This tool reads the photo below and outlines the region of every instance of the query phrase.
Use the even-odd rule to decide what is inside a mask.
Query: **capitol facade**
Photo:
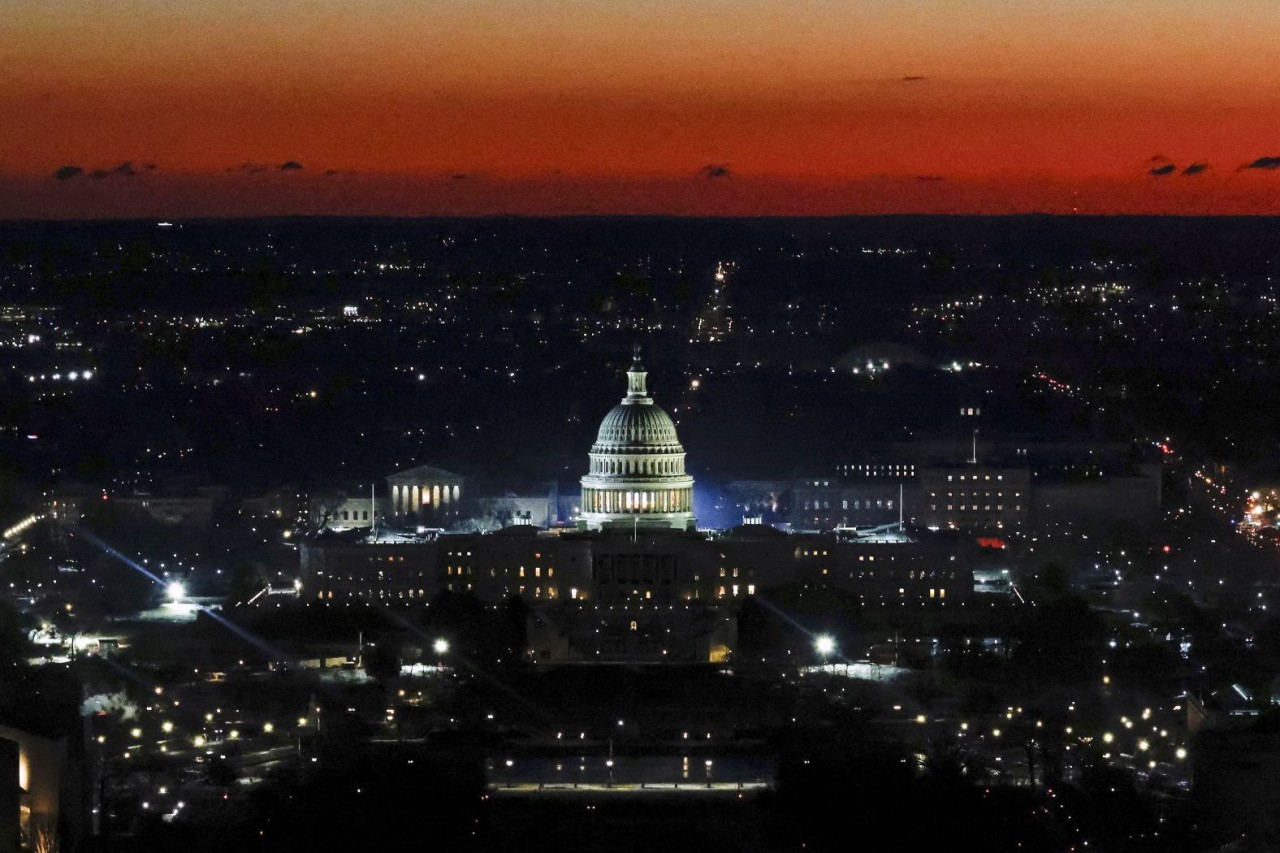
[[[680,443],[671,417],[652,400],[646,388],[646,372],[637,346],[628,372],[627,396],[604,417],[589,455],[589,473],[581,479],[581,521],[589,531],[609,527],[693,530],[693,478],[685,473],[685,451]]]

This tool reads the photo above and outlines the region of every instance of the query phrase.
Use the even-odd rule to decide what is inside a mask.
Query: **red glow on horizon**
[[[1280,213],[1280,167],[1241,168],[1280,155],[1280,20],[1258,15],[1249,0],[1173,10],[1149,0],[1120,5],[1083,0],[1090,14],[1042,1],[914,4],[803,5],[757,0],[725,8],[674,0],[651,7],[594,0],[565,0],[548,16],[530,16],[519,2],[408,4],[371,2],[357,14],[333,0],[283,0],[270,10],[223,0],[192,0],[177,7],[147,2],[13,0],[12,13],[0,18],[0,41],[13,48],[0,58],[0,216],[251,215],[255,213],[680,213],[721,215],[871,213]],[[154,174],[108,175],[123,163],[156,165]],[[696,180],[709,164],[729,167],[719,179]],[[270,174],[290,160],[304,165],[297,175]],[[65,166],[84,170],[80,178],[52,179]]]

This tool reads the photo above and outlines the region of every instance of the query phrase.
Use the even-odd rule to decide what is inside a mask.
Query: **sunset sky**
[[[5,0],[0,20],[0,217],[168,216],[312,213],[407,214],[547,213],[811,214],[905,212],[1280,213],[1280,3],[1262,0],[486,0]]]

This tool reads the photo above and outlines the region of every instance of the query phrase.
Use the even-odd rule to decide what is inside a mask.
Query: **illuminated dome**
[[[609,448],[679,446],[675,425],[668,414],[646,397],[644,404],[622,403],[612,409],[602,421],[593,450]]]
[[[581,518],[589,529],[598,529],[610,523],[689,529],[692,525],[692,479],[684,471],[685,454],[670,416],[653,402],[646,389],[646,375],[637,346],[628,374],[628,394],[604,418],[590,452],[589,474],[582,478]]]

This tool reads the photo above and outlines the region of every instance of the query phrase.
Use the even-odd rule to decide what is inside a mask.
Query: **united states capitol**
[[[469,593],[492,605],[517,595],[532,606],[527,658],[533,662],[594,661],[725,661],[733,656],[739,605],[761,590],[789,583],[839,589],[863,608],[932,609],[979,606],[984,580],[1000,580],[1001,531],[1021,526],[1029,501],[1025,471],[970,465],[934,472],[910,489],[926,523],[910,525],[905,520],[906,479],[917,478],[913,465],[889,465],[884,476],[844,477],[844,485],[821,479],[788,484],[737,483],[742,523],[723,529],[700,528],[693,512],[695,488],[674,421],[652,398],[639,346],[626,372],[626,396],[603,417],[576,496],[507,496],[503,518],[488,531],[450,532],[431,524],[494,508],[493,500],[470,500],[465,477],[424,464],[389,476],[384,495],[357,496],[329,506],[323,532],[301,547],[301,598],[314,607],[425,607],[439,592]],[[811,527],[764,523],[776,517],[780,499],[794,504],[797,519],[812,518]],[[950,490],[952,514],[939,513],[936,478]],[[845,516],[831,523],[833,494],[834,500]],[[875,523],[849,524],[850,516]]]

